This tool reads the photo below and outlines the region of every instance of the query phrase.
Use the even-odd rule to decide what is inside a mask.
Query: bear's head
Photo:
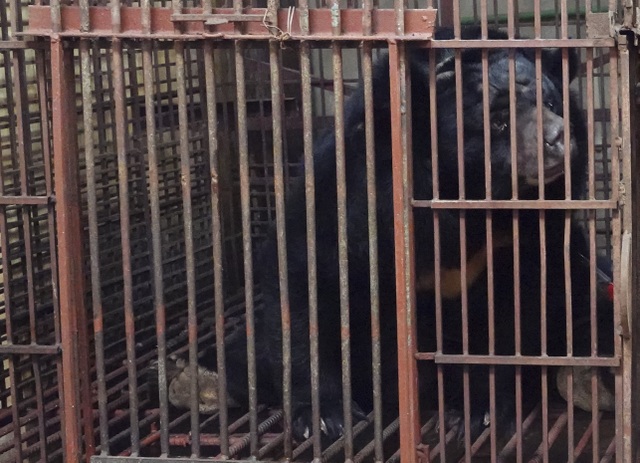
[[[507,199],[512,196],[511,170],[514,159],[517,165],[519,198],[537,198],[540,178],[544,181],[546,198],[564,199],[565,159],[569,157],[571,168],[572,197],[577,198],[582,194],[586,164],[586,131],[581,111],[572,94],[568,100],[569,114],[564,115],[563,92],[563,51],[558,49],[542,49],[540,53],[541,75],[540,84],[542,105],[538,108],[536,61],[536,52],[532,49],[491,48],[487,52],[489,118],[488,122],[491,152],[492,198]],[[459,51],[462,77],[464,132],[465,184],[467,198],[484,198],[485,130],[483,99],[483,53],[478,48]],[[456,65],[455,52],[449,48],[438,53],[435,67],[438,105],[438,154],[440,178],[452,178],[452,174],[457,171],[458,133],[456,103]],[[576,50],[569,49],[564,52],[567,63],[566,70],[569,83],[577,75],[578,61]],[[538,145],[540,128],[542,144],[543,172],[539,177]],[[449,196],[458,196],[457,186],[445,185],[441,184],[443,189],[449,189]],[[510,92],[510,66],[512,66],[515,85]],[[501,33],[495,32],[490,38],[505,38]],[[542,121],[542,127],[538,126],[538,116]],[[446,190],[442,196],[448,196]]]

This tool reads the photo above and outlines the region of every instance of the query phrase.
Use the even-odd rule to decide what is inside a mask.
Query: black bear
[[[564,240],[567,212],[558,209],[544,211],[546,273],[542,275],[540,217],[539,210],[493,210],[494,262],[493,269],[495,354],[513,355],[516,350],[515,287],[520,291],[520,354],[540,356],[542,324],[547,328],[547,355],[567,354]],[[460,213],[466,222],[467,280],[470,355],[489,353],[489,332],[486,259],[487,213],[483,210],[439,210],[443,314],[442,327],[436,327],[434,289],[434,210],[417,207],[414,212],[415,253],[419,350],[434,351],[436,334],[443,336],[443,353],[462,354]],[[539,199],[535,54],[533,50],[492,48],[488,53],[490,124],[491,199],[512,199],[512,151],[517,151],[518,199]],[[356,422],[372,409],[371,324],[364,119],[364,95],[361,87],[345,104],[345,141],[352,408]],[[320,403],[323,432],[333,441],[343,430],[336,180],[336,141],[333,131],[319,139],[314,153],[319,333]],[[459,199],[457,131],[464,130],[465,199],[486,199],[482,78],[482,53],[476,49],[461,50],[464,127],[456,126],[456,70],[454,54],[449,50],[436,50],[437,114],[439,199]],[[382,365],[383,403],[397,414],[397,357],[391,147],[390,84],[388,58],[382,57],[375,66],[373,84]],[[286,205],[286,233],[293,382],[291,386],[294,436],[298,441],[308,437],[311,428],[309,309],[305,186],[300,182],[290,189]],[[572,199],[581,198],[586,181],[587,135],[582,113],[574,95],[569,101],[569,146],[565,146],[561,50],[542,49],[543,174],[545,199],[565,199],[565,156],[570,158]],[[258,388],[261,402],[279,405],[282,399],[282,333],[276,231],[270,230],[256,263],[264,303],[257,322]],[[408,52],[410,70],[414,198],[427,200],[433,197],[428,52],[422,48]],[[573,220],[569,224],[572,318],[577,322],[589,318],[589,294],[589,249],[583,228]],[[468,368],[471,379],[471,432],[475,435],[486,425],[489,406],[489,366],[473,365]],[[242,340],[227,347],[229,394],[239,403],[246,403],[246,349]],[[515,415],[515,366],[496,366],[497,416],[506,424]],[[444,365],[445,403],[450,417],[459,417],[463,409],[462,366]],[[421,361],[419,384],[425,407],[433,408],[438,391],[434,364]],[[601,304],[598,337],[601,353],[613,353],[613,317],[611,304]],[[522,367],[527,389],[524,397],[535,401],[540,382],[539,367]],[[580,336],[574,336],[573,355],[591,354],[590,330],[582,325]],[[514,282],[514,232],[518,233],[519,282]],[[515,147],[511,147],[510,98],[515,98]],[[515,62],[515,96],[509,93],[509,59]],[[569,79],[575,76],[578,63],[576,52],[569,50]],[[546,319],[541,321],[541,277],[546,283]],[[463,28],[462,39],[480,39],[480,28]],[[438,41],[454,38],[450,29],[436,31]],[[507,39],[501,31],[490,30],[489,39]],[[207,366],[215,367],[215,355],[207,355]]]
[[[360,418],[372,408],[369,269],[364,121],[364,94],[358,90],[345,105],[345,157],[346,167],[351,373],[354,418]],[[531,50],[518,50],[491,49],[488,54],[492,199],[512,199],[512,154],[510,120],[509,59],[515,60],[515,133],[519,199],[539,199],[535,53]],[[315,151],[317,269],[320,359],[320,399],[323,430],[331,439],[341,435],[343,423],[341,368],[335,136],[331,132],[320,140]],[[541,355],[541,300],[540,213],[536,210],[495,210],[492,215],[494,240],[495,354],[514,355],[516,347],[514,304],[514,214],[519,234],[520,352],[524,355]],[[451,51],[437,51],[436,58],[439,199],[459,199],[457,131],[464,130],[465,199],[485,199],[484,136],[481,51],[474,49],[461,51],[464,127],[457,127],[456,114],[455,57]],[[382,365],[385,403],[396,402],[396,329],[391,150],[390,85],[388,60],[383,58],[376,65],[373,84],[379,266],[381,341],[386,365]],[[565,146],[561,50],[542,50],[542,102],[545,199],[565,199],[565,156],[570,158],[572,199],[581,198],[586,181],[587,135],[582,113],[574,95],[569,101],[569,146]],[[293,377],[292,392],[295,438],[307,437],[311,425],[307,251],[304,190],[301,183],[289,193],[286,211],[286,234]],[[544,213],[546,256],[546,324],[548,356],[567,354],[564,238],[567,213],[563,210],[548,210]],[[423,49],[410,51],[411,101],[414,196],[418,199],[433,198],[428,55]],[[469,354],[488,354],[486,251],[486,213],[482,210],[465,210],[468,274],[469,326],[474,327],[469,339]],[[442,327],[445,353],[462,353],[460,297],[460,212],[453,210],[439,210],[444,307]],[[264,357],[276,395],[281,382],[282,360],[281,315],[276,236],[273,230],[263,248],[258,265],[265,306],[260,333]],[[418,295],[418,330],[420,350],[435,351],[434,294],[434,211],[421,208],[415,210],[415,260]],[[587,241],[579,224],[570,224],[570,251],[573,318],[581,321],[589,312],[589,269],[581,257],[589,255]],[[489,367],[477,365],[469,368],[473,387],[471,399],[472,432],[476,434],[485,422],[489,404]],[[497,367],[498,418],[513,416],[515,396],[515,367]],[[454,415],[462,410],[462,366],[450,365],[445,367],[445,403]],[[612,353],[612,310],[607,307],[599,330],[601,352]],[[423,366],[419,386],[426,396],[437,397],[433,367]],[[591,346],[588,328],[574,338],[573,355],[589,355]],[[526,398],[535,397],[539,367],[522,368],[527,384]],[[573,80],[579,63],[574,49],[569,54],[569,79]],[[464,29],[462,39],[480,38],[479,28]],[[451,30],[437,31],[436,39],[452,39]],[[505,39],[503,32],[490,31],[489,39]]]

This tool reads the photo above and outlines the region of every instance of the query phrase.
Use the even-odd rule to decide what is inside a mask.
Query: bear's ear
[[[542,66],[544,71],[555,78],[560,82],[562,82],[562,50],[557,48],[553,49],[543,49],[542,54]],[[572,48],[568,48],[569,74],[569,81],[571,82],[577,76],[579,69],[579,59],[577,50]]]

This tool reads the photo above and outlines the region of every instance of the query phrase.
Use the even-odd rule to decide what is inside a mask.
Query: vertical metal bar
[[[115,128],[118,174],[119,209],[120,219],[122,255],[124,314],[125,321],[126,349],[129,395],[131,446],[132,455],[136,456],[140,449],[137,383],[135,314],[133,306],[133,298],[131,256],[129,197],[129,181],[127,157],[127,125],[124,81],[123,52],[122,42],[120,38],[114,38],[112,42],[112,73],[115,109]],[[114,33],[119,33],[121,26],[120,0],[111,0],[111,12],[112,28]]]
[[[593,127],[595,127],[594,116],[593,73],[593,49],[589,47],[586,51],[586,97],[587,125],[589,129],[587,134],[588,152],[588,199],[595,199],[595,163],[594,132]],[[596,231],[595,216],[595,211],[591,210],[588,214],[589,246],[590,266],[589,274],[590,278],[590,317],[591,355],[598,356],[598,326],[596,264],[596,250],[595,235]],[[594,367],[591,371],[592,417],[592,460],[596,463],[599,455],[599,429],[598,390],[599,384],[597,371]]]
[[[572,290],[570,262],[571,258],[570,243],[571,239],[571,225],[572,211],[565,211],[564,232],[564,253],[565,283],[566,327],[567,356],[573,356]],[[570,146],[570,98],[569,63],[568,48],[562,48],[562,73],[564,133],[564,146]],[[574,461],[574,426],[573,389],[573,370],[569,369],[567,381],[567,414],[568,418],[567,433],[568,461]],[[565,154],[565,198],[571,198],[571,158],[568,150]],[[561,26],[562,38],[567,38],[567,21],[566,0],[561,4]]]
[[[222,218],[220,208],[220,176],[216,87],[216,82],[214,55],[215,50],[213,42],[208,40],[204,45],[204,54],[209,152],[209,158],[211,181],[212,232],[213,246],[215,323],[218,373],[218,397],[224,397],[223,409],[225,414],[224,421],[226,423],[227,406],[226,402],[227,394],[224,333],[224,306],[222,232]],[[255,321],[253,303],[246,304],[246,322],[248,367],[250,446],[251,454],[257,457],[258,447],[258,433],[255,349]],[[212,12],[212,0],[204,0],[203,7],[206,14]]]
[[[454,26],[453,13],[453,6],[454,2],[458,2],[460,0],[438,0],[438,17],[440,26]]]
[[[51,140],[49,122],[48,91],[46,77],[45,50],[35,50],[35,56],[39,103],[39,110],[43,118],[41,123],[42,149],[45,180],[45,192],[48,197],[53,196],[53,178],[52,173]],[[57,210],[51,201],[47,207],[47,217],[48,227],[50,262],[54,330],[56,343],[61,345],[60,309],[58,289],[59,285],[57,243],[52,237],[56,236],[55,214]],[[62,363],[59,356],[56,361],[58,396],[62,400],[63,394],[61,386],[63,384]],[[5,236],[6,227],[1,228],[5,220],[4,214],[0,212],[0,235]],[[8,320],[11,314],[7,310],[7,302],[9,298],[7,292],[8,286],[5,286],[5,311]],[[0,169],[0,186],[3,177]],[[3,259],[5,247],[3,242]],[[4,281],[9,281],[5,277]],[[20,439],[16,439],[18,444]],[[3,260],[3,268],[5,268]]]
[[[307,251],[308,269],[309,301],[310,364],[311,376],[311,391],[313,450],[314,463],[320,463],[322,455],[320,417],[320,402],[319,391],[320,387],[319,366],[319,345],[318,338],[319,330],[318,315],[316,230],[315,203],[315,176],[313,150],[313,115],[311,79],[311,49],[308,41],[303,41],[300,46],[300,60],[303,124],[304,166],[306,209]],[[300,27],[302,34],[308,35],[310,31],[308,18],[309,10],[308,0],[300,0],[298,6],[300,17]]]
[[[410,204],[413,190],[411,144],[411,100],[405,44],[389,41],[389,59],[391,110],[393,182],[394,225],[397,319],[398,355],[399,387],[400,438],[401,460],[406,463],[417,463],[416,447],[420,442],[418,387],[417,380],[416,346],[414,259],[413,215]],[[396,3],[398,32],[403,32],[403,26],[400,22],[402,8]],[[444,421],[440,421],[443,429]]]
[[[156,327],[158,370],[158,391],[160,410],[160,447],[162,455],[167,455],[169,451],[169,438],[168,391],[166,365],[167,350],[166,341],[166,309],[164,296],[160,212],[159,171],[156,141],[155,99],[153,65],[153,44],[151,40],[145,40],[142,45],[143,71],[143,81],[144,87],[149,179],[152,253],[154,304]],[[151,0],[141,0],[143,33],[151,34]]]
[[[244,263],[245,301],[246,311],[254,310],[252,241],[251,240],[250,189],[248,145],[245,72],[243,43],[237,40],[234,44],[237,105],[237,119],[241,206],[243,251]],[[228,423],[226,403],[221,402],[220,413],[220,426],[221,452],[223,456],[228,454]],[[289,410],[285,412],[284,428],[285,436],[285,455],[291,455],[291,416],[289,403]],[[239,12],[242,8],[241,2],[234,0],[234,9]],[[287,398],[288,391],[283,391],[283,397]],[[285,335],[284,330],[285,326],[283,321],[283,338]]]
[[[536,77],[536,91],[537,145],[538,169],[538,195],[541,200],[545,198],[544,165],[544,146],[543,117],[542,113],[544,106],[542,90],[542,69],[541,50],[536,48],[535,53]],[[546,356],[547,350],[547,265],[546,242],[546,211],[541,209],[539,213],[540,253],[540,316],[541,338],[541,354]],[[541,370],[542,416],[542,455],[544,463],[549,463],[549,416],[547,367],[543,366]],[[540,21],[536,23],[536,36],[540,35]],[[536,18],[541,17],[536,13]]]
[[[615,429],[616,433],[615,444],[616,462],[624,461],[625,446],[629,444],[623,437],[631,435],[631,423],[630,414],[632,405],[629,391],[631,391],[629,369],[624,367],[630,365],[629,347],[628,340],[616,335],[614,339],[614,355],[622,357],[622,374],[615,375],[615,397],[622,397],[622,400],[616,400],[616,408]],[[632,233],[634,229],[632,207],[625,207],[621,223],[619,209],[614,209],[612,213],[612,236],[614,279],[614,326],[617,330],[621,325],[621,301],[624,297],[626,306],[628,296],[620,291],[621,266],[620,257],[621,244],[620,233]],[[611,171],[611,178],[613,182],[618,182],[620,178],[619,164],[622,160],[625,188],[633,186],[630,175],[633,171],[635,156],[621,156],[622,139],[620,135],[620,102],[617,97],[610,99],[610,107]],[[627,50],[625,43],[620,43],[617,48],[612,47],[609,51],[609,91],[611,95],[619,95],[620,86],[618,73],[619,69],[619,53],[622,58]],[[612,198],[617,200],[619,196],[618,188],[613,187],[611,192]],[[631,206],[638,205],[638,201],[632,201]],[[633,272],[629,281],[633,281]],[[633,189],[628,197],[632,197]],[[623,34],[620,38],[625,39]]]
[[[518,166],[516,124],[516,89],[515,82],[516,78],[515,59],[515,50],[509,49],[509,111],[510,143],[512,156],[511,160],[512,198],[518,199]],[[514,324],[515,354],[519,355],[521,351],[521,325],[520,268],[519,218],[519,211],[515,209],[512,213],[513,241],[514,287]],[[523,434],[522,388],[521,366],[515,366],[515,390],[516,412],[516,462],[521,463],[523,458],[523,445],[522,438]],[[515,38],[515,9],[513,3],[508,1],[507,16],[508,38]]]
[[[185,249],[185,263],[187,290],[187,322],[189,361],[189,374],[191,378],[198,378],[198,324],[196,300],[195,275],[195,263],[193,237],[193,219],[191,193],[191,166],[189,150],[189,123],[187,111],[185,50],[185,41],[175,41],[174,46],[176,61],[176,76],[179,132],[180,175],[181,182]],[[191,381],[190,386],[190,423],[191,445],[191,458],[197,458],[200,454],[199,388],[198,381]],[[173,14],[179,14],[183,11],[184,0],[172,0]],[[222,397],[226,400],[226,391]]]
[[[85,462],[89,463],[91,457],[95,452],[95,441],[93,425],[92,387],[90,377],[81,377],[80,389],[82,408],[82,415],[84,432],[83,433],[85,449]],[[79,327],[78,346],[78,359],[79,363],[78,367],[83,371],[90,371],[89,352],[90,347],[89,334],[89,325],[87,319],[87,314],[84,310],[78,314],[79,318],[78,323]],[[81,8],[81,27],[85,30],[89,30],[90,24],[88,14],[88,5],[83,0],[83,8]],[[83,102],[83,106],[88,104],[91,108],[91,97]],[[92,133],[92,125],[88,125],[90,128]],[[89,130],[86,125],[84,130]]]
[[[96,376],[98,392],[98,402],[100,421],[100,432],[101,454],[106,456],[109,451],[109,436],[106,381],[105,374],[104,341],[104,326],[101,290],[101,278],[99,237],[97,211],[96,181],[95,166],[96,162],[94,150],[93,131],[92,84],[90,45],[89,40],[81,40],[80,49],[81,82],[83,106],[84,144],[87,184],[87,194],[90,264],[91,268],[91,286],[95,351]],[[82,1],[80,6],[86,8],[86,17],[88,21],[88,2]]]
[[[192,207],[191,192],[191,180],[189,146],[189,125],[187,113],[187,99],[185,81],[184,41],[177,41],[175,45],[176,59],[176,72],[178,107],[178,120],[180,128],[180,138],[179,142],[180,150],[181,178],[185,247],[187,286],[187,307],[189,354],[189,371],[192,378],[197,378],[198,342],[195,279],[195,264],[194,259]],[[193,458],[197,458],[200,453],[199,405],[198,401],[199,393],[198,382],[193,380],[190,384],[191,431],[191,449]],[[174,1],[174,5],[182,3]]]
[[[484,135],[484,166],[486,199],[492,199],[491,139],[491,127],[489,77],[488,50],[482,49],[482,56],[483,125]],[[487,278],[488,333],[489,337],[489,344],[488,351],[490,355],[495,355],[495,311],[493,241],[493,215],[491,210],[486,210],[486,217]],[[489,372],[490,436],[490,454],[493,462],[497,459],[497,431],[495,367],[490,365]],[[480,17],[482,38],[488,38],[488,18],[487,5],[486,0],[481,3]]]
[[[540,2],[534,2],[533,7],[533,34],[534,38],[538,39],[542,37],[542,11],[540,7]]]
[[[273,154],[270,150],[271,146],[267,146],[270,135],[267,134],[269,125],[267,116],[265,112],[265,106],[271,104],[270,97],[265,95],[270,92],[264,85],[253,85],[258,95],[259,109],[258,118],[259,116],[259,125],[260,131],[259,135],[261,148],[260,153],[261,157],[259,161],[252,163],[251,170],[257,167],[261,169],[265,178],[272,177],[271,169],[272,165],[271,161]],[[265,195],[265,207],[268,214],[272,214],[275,210],[274,203],[275,199],[269,193]]]
[[[66,462],[79,462],[82,454],[80,440],[79,417],[79,384],[77,372],[78,364],[77,358],[78,313],[84,312],[83,268],[82,247],[77,244],[82,243],[81,206],[78,181],[78,164],[76,130],[76,118],[74,85],[73,58],[72,51],[65,48],[60,40],[51,40],[52,100],[52,117],[56,203],[56,216],[58,249],[60,320],[62,348],[62,364],[63,376],[62,393],[63,403],[61,416],[62,428],[64,432],[64,456]]]
[[[618,43],[619,65],[618,70],[618,57],[612,49],[610,60],[611,83],[612,95],[620,94],[620,107],[616,98],[611,98],[611,122],[612,136],[619,136],[612,151],[612,178],[618,180],[618,162],[621,156],[625,174],[625,186],[632,191],[627,191],[627,197],[631,200],[629,206],[625,207],[624,234],[631,233],[631,273],[628,277],[631,284],[630,304],[625,310],[630,311],[636,302],[639,278],[637,262],[640,258],[639,227],[637,208],[640,203],[636,179],[638,168],[638,160],[637,141],[633,138],[632,127],[637,127],[633,102],[637,68],[636,59],[637,47],[621,33]],[[616,401],[617,414],[616,427],[617,438],[616,447],[616,461],[633,461],[637,456],[638,443],[634,435],[638,421],[638,398],[632,391],[638,387],[638,347],[632,343],[632,339],[638,339],[638,330],[639,324],[636,317],[631,316],[631,336],[622,340],[622,377],[616,375],[616,397],[622,397],[622,401]],[[620,310],[615,310],[615,327],[630,320],[621,320],[620,316],[629,317],[629,313],[619,314]],[[619,243],[619,226],[617,218],[614,222],[614,246]],[[619,269],[617,260],[619,252],[614,253],[614,271]],[[615,299],[619,305],[621,297],[628,298],[626,294]],[[619,69],[621,78],[619,83],[617,73]],[[616,344],[616,352],[620,349]],[[622,406],[622,414],[618,407]]]
[[[272,39],[269,44],[270,77],[271,89],[273,132],[273,161],[278,253],[282,326],[283,333],[282,340],[283,358],[282,372],[283,391],[288,391],[288,394],[283,394],[284,401],[288,403],[289,410],[285,411],[285,422],[289,422],[292,418],[286,414],[291,412],[291,396],[290,391],[292,380],[292,370],[291,333],[287,255],[286,225],[285,218],[285,198],[282,120],[282,87],[279,58],[279,43]]]
[[[52,32],[57,33],[55,32],[60,32],[61,26],[61,5],[60,0],[50,0],[51,16],[52,28]]]
[[[336,169],[338,248],[340,292],[341,357],[342,365],[342,394],[344,421],[345,460],[352,460],[354,455],[353,442],[353,424],[351,406],[351,374],[349,296],[348,252],[346,171],[344,120],[344,93],[342,48],[339,42],[332,42],[334,98],[335,131],[336,149]],[[332,30],[334,36],[341,35],[340,5],[338,0],[330,0],[329,4],[332,10]]]
[[[606,97],[608,90],[605,84],[606,76],[604,63],[599,65],[598,78],[599,95],[598,108],[604,113],[607,106]],[[612,186],[610,172],[609,159],[605,150],[601,149],[601,167],[603,185],[602,190],[609,193]],[[608,147],[610,138],[608,132],[610,128],[606,117],[602,117],[600,123],[601,130],[600,147]],[[605,227],[604,234],[605,242],[604,246],[609,256],[611,253],[611,238],[612,232],[610,227]],[[605,210],[602,219],[605,223],[610,223],[611,213],[609,210]],[[597,58],[601,60],[604,56],[605,52],[610,52],[606,49],[597,49]]]
[[[536,109],[538,177],[538,197],[542,200],[545,196],[544,167],[544,153],[543,110],[544,106],[542,88],[542,68],[541,49],[535,49],[536,91]],[[540,312],[541,354],[546,356],[547,348],[547,299],[546,222],[546,211],[542,209],[538,211],[539,219],[540,249]],[[542,442],[541,447],[543,463],[549,463],[549,435],[548,370],[547,366],[541,366],[541,426]],[[542,37],[541,11],[540,2],[534,2],[534,35],[537,39]]]
[[[431,135],[432,181],[432,195],[434,200],[439,198],[438,141],[437,106],[436,55],[435,49],[431,48],[429,52],[430,131]],[[439,210],[435,209],[433,213],[434,239],[434,272],[436,335],[436,349],[439,354],[443,351],[443,327],[441,281],[440,229]],[[444,425],[445,421],[444,384],[443,369],[441,364],[436,364],[438,388],[438,419],[440,424],[439,429],[439,445],[441,449],[441,463],[446,463],[446,430]]]
[[[340,304],[342,392],[344,423],[344,440],[345,460],[349,461],[353,459],[353,424],[351,406],[351,379],[349,295],[347,213],[346,169],[345,158],[344,107],[344,93],[342,48],[339,42],[332,42],[332,48],[334,103],[336,158],[337,218]],[[329,0],[329,5],[332,11],[332,34],[338,37],[341,33],[341,13],[339,0]]]
[[[363,72],[365,112],[365,154],[367,174],[367,198],[369,241],[369,266],[371,318],[372,354],[372,374],[374,418],[374,457],[376,462],[381,462],[384,457],[383,446],[382,395],[381,373],[380,369],[381,359],[379,284],[378,259],[377,201],[376,188],[375,153],[374,112],[372,43],[371,42],[364,42],[363,47],[362,72]],[[374,6],[372,0],[363,0],[363,34],[368,35],[373,34],[372,13]]]
[[[465,188],[464,136],[463,82],[462,64],[461,57],[462,51],[459,49],[454,50],[456,113],[458,192],[459,199],[464,200],[466,195]],[[467,281],[467,257],[466,214],[464,210],[459,210],[459,220],[460,272],[462,343],[462,350],[464,355],[469,355],[469,325]],[[471,420],[470,413],[471,407],[469,371],[469,367],[465,364],[462,368],[463,372],[463,393],[465,462],[471,463],[471,431],[470,424]],[[460,4],[456,0],[453,4],[454,37],[460,38],[461,31],[460,10]]]

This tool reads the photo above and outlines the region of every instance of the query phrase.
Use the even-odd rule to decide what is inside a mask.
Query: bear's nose
[[[553,146],[561,142],[564,136],[564,128],[562,124],[554,124],[550,126],[552,127],[547,127],[544,134],[544,138],[545,144],[549,146]]]

